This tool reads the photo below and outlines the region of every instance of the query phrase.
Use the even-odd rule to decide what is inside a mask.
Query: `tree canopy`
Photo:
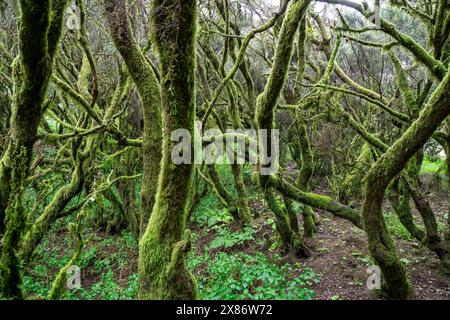
[[[0,299],[105,299],[110,289],[128,286],[127,296],[111,294],[110,298],[171,300],[222,299],[396,298],[450,298],[450,293],[437,286],[419,292],[418,270],[426,270],[442,284],[450,284],[450,1],[396,0],[366,2],[355,0],[100,0],[0,1]],[[351,296],[329,284],[343,272],[325,273],[320,269],[340,265],[350,256],[356,269],[347,266],[344,273],[358,281],[360,294]],[[375,270],[376,280],[367,279],[366,270]],[[79,282],[75,289],[68,284],[74,279]]]

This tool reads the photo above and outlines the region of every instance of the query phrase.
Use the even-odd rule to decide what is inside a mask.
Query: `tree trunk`
[[[190,164],[174,165],[171,160],[171,152],[176,143],[171,141],[171,133],[181,128],[188,130],[192,137],[194,132],[195,110],[195,38],[197,23],[197,6],[195,0],[155,0],[152,9],[152,28],[154,39],[160,59],[163,115],[163,158],[155,205],[146,230],[140,241],[139,270],[139,299],[196,299],[196,291],[195,280],[185,266],[185,257],[190,248],[190,232],[185,230],[186,212],[191,185],[191,180],[194,166]]]
[[[106,15],[113,40],[117,49],[120,53],[138,90],[142,103],[144,118],[143,164],[142,199],[142,209],[140,225],[140,235],[144,232],[154,205],[157,188],[157,183],[160,171],[162,138],[160,87],[155,74],[150,64],[142,53],[133,36],[128,19],[125,0],[104,1]]]
[[[25,214],[21,204],[21,192],[23,188],[23,182],[29,174],[33,151],[33,146],[37,138],[38,127],[43,111],[42,105],[52,71],[54,57],[61,33],[63,17],[68,0],[44,0],[39,2],[28,0],[20,0],[19,47],[19,56],[14,62],[14,82],[15,90],[13,102],[12,130],[9,145],[0,163],[0,230],[5,230],[0,260],[0,297],[9,298],[22,298],[20,286],[21,279],[19,262],[16,256],[20,238],[24,228]]]
[[[284,87],[293,51],[294,38],[299,26],[300,22],[304,16],[310,1],[297,0],[291,3],[284,19],[282,27],[279,36],[273,66],[267,83],[262,94],[257,98],[257,108],[255,120],[259,129],[263,129],[270,130],[274,129],[275,111],[281,93]],[[280,203],[276,197],[273,188],[269,186],[270,176],[260,175],[259,179],[260,187],[263,191],[266,200],[269,207],[274,213],[276,217],[277,225],[278,230],[286,247],[294,251],[297,255],[304,256],[307,251],[301,238],[290,227],[289,215]],[[271,146],[272,144],[270,133],[267,140],[259,144],[263,146],[262,153],[267,155],[272,154]]]
[[[382,211],[382,205],[386,189],[393,178],[403,170],[410,158],[416,154],[450,113],[450,97],[448,93],[450,89],[450,74],[449,72],[434,93],[416,121],[412,124],[402,137],[377,161],[366,176],[365,198],[362,210],[362,215],[371,253],[375,260],[382,270],[383,280],[383,289],[389,297],[400,299],[407,298],[411,293],[411,288],[404,268],[396,255],[395,247],[384,222]]]

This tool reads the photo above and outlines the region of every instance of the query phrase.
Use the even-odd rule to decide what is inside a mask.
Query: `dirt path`
[[[304,261],[306,266],[313,268],[319,275],[321,281],[313,287],[316,294],[316,299],[378,299],[367,288],[366,283],[369,275],[366,268],[371,265],[367,248],[367,244],[364,233],[347,222],[322,212],[322,221],[315,239],[315,246],[313,255]],[[439,267],[439,260],[428,249],[420,247],[417,243],[396,239],[399,256],[406,262],[410,280],[414,289],[414,299],[450,299],[450,277],[441,274]]]
[[[312,250],[312,255],[306,259],[302,260],[306,267],[312,268],[320,276],[320,282],[312,287],[315,292],[315,299],[378,299],[376,295],[367,289],[367,280],[370,275],[367,270],[369,266],[373,265],[368,251],[365,233],[346,220],[338,218],[333,215],[316,209],[320,222],[317,233],[312,241],[307,241]],[[450,299],[450,276],[442,273],[439,268],[441,263],[434,253],[413,240],[407,240],[397,237],[394,233],[394,237],[399,256],[405,264],[414,290],[413,299],[423,299],[427,300],[442,299]],[[445,213],[447,209],[447,194],[436,192],[431,197],[430,201],[438,220],[445,224]],[[385,203],[385,212],[392,212],[390,205]],[[420,223],[419,215],[414,208],[414,213],[417,223]],[[322,189],[315,192],[329,195],[327,190]],[[261,202],[254,210],[262,210]]]

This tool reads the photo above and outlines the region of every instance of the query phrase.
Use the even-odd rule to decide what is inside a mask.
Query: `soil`
[[[311,288],[315,291],[315,300],[368,300],[380,299],[374,292],[367,289],[367,281],[370,275],[367,270],[372,264],[367,247],[367,242],[364,231],[359,229],[349,222],[321,210],[315,210],[319,219],[318,229],[314,238],[306,241],[311,250],[311,255],[304,259],[297,259],[290,256],[285,257],[285,262],[295,263],[300,261],[305,267],[312,268],[321,280]],[[412,299],[429,300],[450,299],[450,276],[442,273],[440,269],[440,263],[435,254],[414,240],[405,240],[394,235],[398,255],[406,266],[414,292]],[[271,227],[264,223],[269,214],[262,201],[254,200],[250,202],[251,209],[259,218],[255,220],[258,236],[262,239],[275,238]],[[444,215],[447,209],[447,194],[437,192],[431,194],[431,203],[438,220],[445,223]],[[269,245],[262,246],[253,241],[226,250],[230,252],[244,252],[248,254],[255,252],[263,252],[269,256],[273,254],[269,249]],[[213,231],[198,239],[197,248],[199,253],[203,252],[205,246],[216,237]],[[327,190],[318,188],[315,192],[330,195]],[[393,212],[389,204],[385,202],[385,211]],[[417,222],[420,222],[418,212],[414,212]],[[302,222],[300,217],[300,226]]]
[[[283,258],[283,263],[294,263],[301,262],[303,267],[313,269],[317,275],[320,281],[312,286],[317,300],[356,300],[379,299],[373,292],[368,290],[366,285],[369,275],[367,270],[372,264],[369,255],[365,233],[349,222],[321,210],[315,210],[319,221],[317,232],[313,239],[306,240],[311,252],[310,257],[303,259],[298,259],[290,255]],[[413,299],[427,300],[450,299],[450,276],[442,273],[440,269],[440,263],[436,255],[416,241],[403,239],[394,235],[398,255],[406,265],[411,283],[414,290]],[[257,234],[255,238],[264,241],[249,241],[224,250],[229,253],[238,252],[244,252],[250,255],[257,252],[263,252],[269,257],[277,253],[269,249],[277,237],[271,226],[267,224],[267,218],[274,216],[267,208],[262,200],[252,199],[249,203],[255,217],[254,226]],[[439,222],[445,223],[445,214],[448,209],[448,195],[440,188],[434,188],[428,183],[424,186],[428,191],[428,197]],[[200,229],[195,225],[191,225],[192,230],[201,236],[194,244],[198,254],[203,254],[206,246],[215,239],[217,233],[213,230]],[[137,272],[137,253],[134,249],[129,251],[129,259],[134,262],[124,269],[120,268],[113,270],[120,282],[125,282],[130,274]],[[87,289],[100,280],[100,275],[95,272],[86,272],[82,274],[83,286]],[[66,234],[57,234],[51,243],[62,243]],[[98,253],[102,255],[110,256],[118,249],[114,246],[110,246],[107,252]],[[320,187],[313,191],[321,194],[330,195],[329,191]],[[234,222],[228,227],[232,230],[237,230],[241,227]],[[392,212],[390,205],[385,203],[384,208],[385,212]],[[60,256],[64,256],[64,245],[54,247],[62,251]],[[420,223],[419,214],[414,210],[416,221]],[[98,234],[98,241],[109,236]],[[298,223],[302,225],[301,216]]]

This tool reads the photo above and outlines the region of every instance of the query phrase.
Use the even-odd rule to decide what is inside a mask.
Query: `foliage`
[[[426,156],[423,162],[422,168],[422,172],[427,173],[441,173],[445,170],[442,169],[445,167],[445,163],[443,159],[439,157],[430,157]]]
[[[212,229],[215,229],[217,233],[216,238],[209,244],[208,249],[215,249],[223,247],[223,248],[227,249],[237,245],[245,243],[247,241],[255,240],[255,230],[251,227],[246,227],[238,231],[234,232],[230,231],[227,227],[220,226]]]
[[[211,227],[219,223],[227,223],[233,221],[231,216],[226,208],[218,209],[218,203],[214,194],[209,191],[200,201],[195,210],[193,214],[193,221],[201,227]]]
[[[413,238],[406,228],[403,226],[398,217],[395,213],[390,212],[386,212],[384,215],[385,220],[388,228],[393,235],[398,238],[410,241],[411,241],[415,240]]]
[[[212,258],[206,253],[200,257],[189,261],[190,266],[193,271],[200,268],[205,268],[203,277],[198,280],[198,285],[200,298],[209,300],[218,299],[230,300],[247,299],[272,299],[295,300],[308,300],[313,298],[314,294],[310,287],[319,280],[310,268],[302,268],[301,264],[292,265],[288,264],[280,265],[280,258],[275,256],[273,261],[261,253],[250,255],[243,253],[228,254],[221,252]]]
[[[133,271],[136,267],[129,255],[136,256],[137,244],[130,232],[125,232],[119,237],[101,239],[96,237],[90,241],[82,252],[77,264],[81,270],[81,288],[70,291],[66,294],[67,299],[86,300],[97,299],[110,300],[135,299],[137,292],[137,274]],[[27,270],[24,279],[24,288],[26,295],[38,298],[46,297],[53,281],[59,270],[70,260],[71,252],[64,239],[58,239],[57,234],[51,234],[51,236],[45,239],[37,249],[36,258],[31,266]]]
[[[450,209],[446,203],[449,186],[450,121],[448,104],[450,89],[450,8],[447,0],[381,1],[381,16],[365,1],[328,0],[323,6],[312,0],[271,1],[121,0],[86,1],[82,0],[0,1],[0,262],[0,299],[64,298],[69,299],[196,299],[196,281],[185,262],[196,275],[201,299],[312,299],[315,273],[301,264],[283,263],[292,258],[302,259],[315,252],[324,255],[336,254],[331,246],[323,245],[322,233],[337,231],[323,211],[355,224],[353,236],[361,241],[365,231],[368,251],[353,247],[339,257],[346,262],[349,253],[359,265],[378,265],[382,270],[383,292],[390,298],[409,298],[412,292],[407,271],[421,258],[399,255],[405,242],[419,242],[441,261],[442,270],[450,274]],[[202,134],[214,128],[214,139],[233,136],[229,131],[242,130],[238,136],[250,144],[264,140],[250,137],[256,129],[278,129],[281,140],[275,175],[261,174],[268,165],[262,159],[256,164],[174,164],[175,149],[180,146],[172,134],[182,128],[193,134],[198,119]],[[67,291],[62,287],[69,265],[75,263],[81,268],[82,288]],[[275,157],[275,146],[259,144],[258,152],[248,151],[243,158],[247,162],[259,152]],[[75,220],[81,245],[77,251],[68,230]],[[194,140],[196,147],[212,147],[212,140]],[[241,151],[234,139],[223,151]],[[332,292],[332,300],[344,299],[342,292]],[[396,213],[384,212],[388,201]],[[53,281],[58,289],[48,296]],[[361,278],[349,283],[362,285]]]

